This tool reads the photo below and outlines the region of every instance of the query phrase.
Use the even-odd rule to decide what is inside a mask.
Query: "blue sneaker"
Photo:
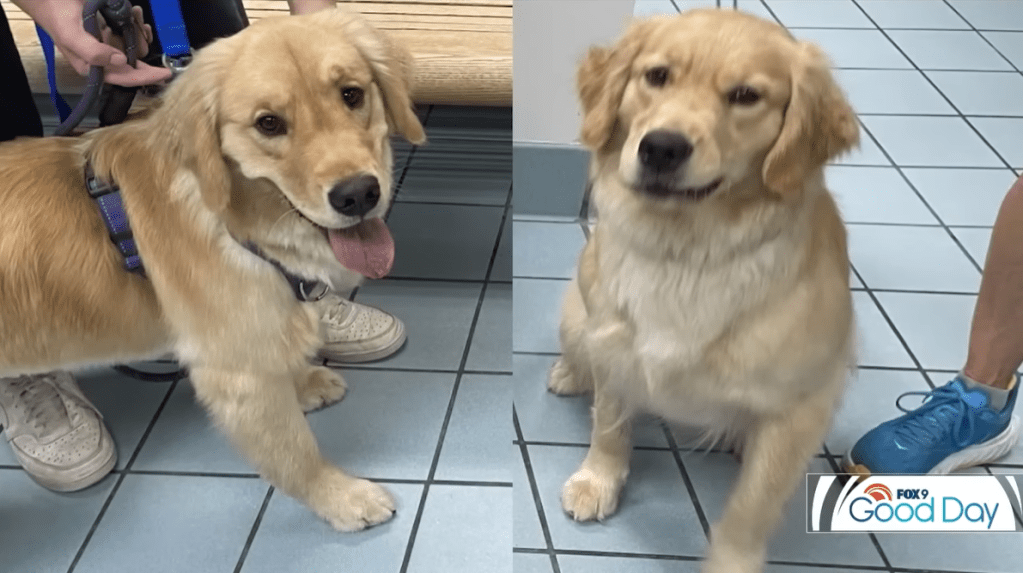
[[[945,385],[928,392],[908,392],[900,396],[895,405],[906,414],[882,424],[865,434],[845,457],[844,465],[847,472],[860,475],[883,474],[946,474],[956,470],[993,461],[1007,454],[1018,442],[1021,421],[1012,413],[1019,387],[1018,379],[1014,382],[1004,407],[1000,411],[989,407],[989,395],[980,388],[970,388],[958,377]],[[898,403],[910,395],[924,396],[924,403],[914,410],[908,410]]]

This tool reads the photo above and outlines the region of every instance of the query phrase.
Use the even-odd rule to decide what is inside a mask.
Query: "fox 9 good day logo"
[[[809,474],[807,480],[808,532],[894,531],[917,532],[946,531],[1023,531],[1020,521],[1021,511],[1020,476],[956,475],[930,476],[926,475],[912,476],[902,475],[861,477],[829,474]]]

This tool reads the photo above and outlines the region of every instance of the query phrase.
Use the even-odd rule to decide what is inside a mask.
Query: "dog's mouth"
[[[723,181],[723,176],[708,184],[700,187],[680,188],[656,182],[648,183],[640,186],[640,190],[649,195],[660,198],[677,198],[687,200],[698,200],[706,198],[719,188]]]
[[[371,279],[379,279],[387,275],[393,266],[395,254],[395,245],[386,223],[380,218],[365,219],[353,226],[341,229],[328,229],[314,222],[299,212],[302,217],[320,231],[328,242],[337,261],[347,268]]]

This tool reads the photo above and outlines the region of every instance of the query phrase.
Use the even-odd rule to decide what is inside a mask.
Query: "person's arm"
[[[289,7],[292,15],[298,15],[310,13],[330,8],[335,8],[337,3],[336,0],[288,0]]]
[[[97,40],[85,30],[82,20],[83,0],[12,0],[12,2],[27,14],[52,37],[54,44],[79,74],[86,76],[92,65],[105,67],[104,82],[124,86],[136,86],[152,84],[168,79],[172,73],[167,68],[150,66],[140,61],[135,68],[130,66],[124,53],[112,46]],[[152,39],[152,29],[143,23],[139,31],[141,37],[138,43],[143,52],[147,49],[148,39]],[[138,23],[142,23],[141,8],[135,6],[132,13]]]

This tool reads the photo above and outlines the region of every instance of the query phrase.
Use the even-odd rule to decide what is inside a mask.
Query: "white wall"
[[[580,116],[575,87],[576,68],[589,47],[594,44],[610,44],[622,32],[634,9],[635,0],[513,0],[514,65],[513,138],[516,143],[572,144],[578,139]]]

